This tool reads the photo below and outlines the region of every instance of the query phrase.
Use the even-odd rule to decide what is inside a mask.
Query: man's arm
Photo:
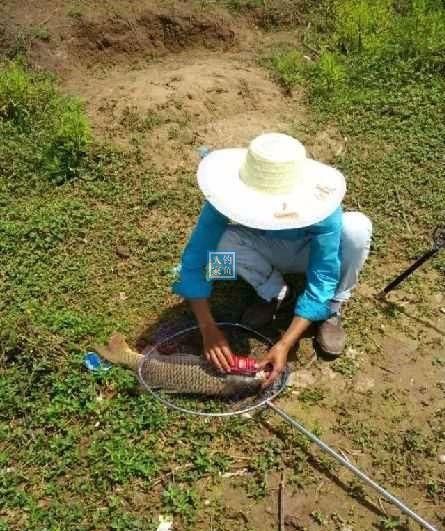
[[[208,256],[208,252],[216,249],[220,239],[226,228],[228,223],[228,219],[217,211],[210,203],[206,202],[202,210],[197,223],[191,235],[182,255],[179,274],[177,279],[172,286],[173,292],[188,300],[197,299],[205,299],[210,296],[212,289],[212,282],[208,281],[206,277],[206,268]]]
[[[298,299],[295,308],[295,314],[311,321],[324,321],[332,315],[331,302],[334,296],[339,282],[341,269],[340,254],[340,248],[342,224],[342,211],[339,207],[330,217],[318,224],[310,227],[311,238],[309,260],[306,276],[307,280],[305,290]]]
[[[268,365],[272,365],[272,370],[269,375],[263,386],[268,386],[282,373],[286,366],[288,354],[291,349],[298,341],[310,325],[312,321],[296,316],[295,316],[287,330],[276,344],[270,349],[265,358],[264,357],[258,365],[259,368],[263,368]]]
[[[329,218],[310,228],[311,235],[310,250],[306,288],[297,301],[295,308],[295,316],[288,329],[282,337],[272,348],[261,363],[261,367],[271,364],[273,369],[265,385],[272,383],[285,368],[289,351],[297,342],[313,321],[322,321],[328,319],[331,315],[330,303],[335,294],[340,276],[340,255],[339,257],[341,233],[342,209],[338,208]]]
[[[208,300],[212,290],[212,284],[206,277],[205,270],[207,263],[208,251],[215,250],[228,223],[228,219],[217,211],[213,206],[206,202],[196,225],[182,255],[181,266],[178,278],[173,286],[173,291],[188,300],[198,322],[203,339],[204,353],[207,359],[223,372],[231,369],[229,365],[232,361],[230,347],[224,335],[215,323]]]

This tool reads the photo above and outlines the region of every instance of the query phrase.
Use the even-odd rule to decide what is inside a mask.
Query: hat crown
[[[287,194],[295,187],[302,172],[302,167],[306,159],[306,152],[304,147],[299,141],[288,135],[277,133],[267,133],[257,137],[250,143],[245,161],[240,170],[240,178],[245,184],[253,189],[271,194]]]

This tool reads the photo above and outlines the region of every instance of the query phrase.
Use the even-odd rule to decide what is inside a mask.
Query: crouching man
[[[346,191],[345,178],[336,169],[307,157],[304,146],[292,137],[277,133],[268,133],[255,138],[247,149],[222,149],[210,153],[198,166],[198,183],[206,200],[194,230],[183,252],[179,275],[173,286],[174,292],[189,300],[202,334],[205,357],[221,371],[230,371],[231,349],[223,333],[216,325],[209,304],[212,286],[206,275],[209,251],[235,252],[236,272],[254,288],[260,300],[245,311],[241,322],[255,329],[265,326],[281,311],[294,304],[294,317],[288,329],[260,363],[261,368],[269,363],[273,368],[266,384],[272,383],[285,367],[288,353],[313,321],[318,325],[316,340],[321,349],[332,356],[339,356],[345,347],[345,333],[341,323],[341,307],[350,297],[369,251],[372,231],[370,219],[358,212],[343,212],[341,203]],[[297,299],[282,277],[286,273],[306,273],[306,289]]]

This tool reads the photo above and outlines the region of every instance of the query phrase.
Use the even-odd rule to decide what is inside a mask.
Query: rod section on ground
[[[266,404],[285,420],[318,446],[347,468],[354,474],[370,486],[376,490],[386,499],[395,505],[405,514],[411,518],[424,528],[430,531],[439,531],[408,507],[404,503],[387,491],[377,483],[370,478],[354,465],[344,458],[303,426],[297,421],[280,408],[276,406],[269,400]]]

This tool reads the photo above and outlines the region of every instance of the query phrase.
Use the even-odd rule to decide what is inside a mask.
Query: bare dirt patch
[[[169,172],[182,168],[194,169],[197,159],[196,153],[199,146],[206,145],[212,148],[246,145],[257,134],[271,130],[288,131],[289,114],[301,121],[306,121],[301,92],[287,97],[257,63],[256,49],[264,34],[252,23],[251,14],[232,14],[222,11],[214,4],[203,9],[177,1],[167,7],[162,3],[147,0],[138,4],[109,2],[96,8],[86,1],[75,5],[63,1],[45,7],[53,14],[46,16],[44,2],[27,11],[24,5],[11,6],[10,26],[21,23],[22,32],[29,37],[26,43],[26,56],[34,66],[55,71],[67,91],[84,99],[97,137],[126,148],[131,147],[138,150],[140,158]]]
[[[445,354],[444,348],[431,352],[392,329],[377,338],[383,350],[377,357],[349,349],[344,359],[357,363],[355,374],[350,375],[335,371],[324,361],[311,361],[297,370],[289,395],[277,401],[289,414],[314,431],[320,429],[322,439],[345,456],[370,476],[436,525],[444,515],[437,505],[441,495],[432,492],[441,482],[437,477],[439,467],[438,456],[444,450],[440,443],[441,412],[445,404],[442,386],[443,370],[434,360]],[[311,530],[328,529],[343,531],[379,529],[378,523],[400,515],[397,510],[369,489],[362,490],[360,485],[348,471],[341,467],[326,470],[323,454],[313,444],[307,454],[307,463],[294,464],[299,472],[295,483],[295,470],[289,463],[283,450],[280,468],[284,469],[286,478],[285,501],[285,529]],[[203,486],[203,496],[225,507],[227,522],[233,521],[241,524],[241,529],[269,530],[276,527],[278,519],[278,488],[280,472],[267,473],[267,497],[252,500],[245,491],[248,474],[242,470],[242,462],[239,466],[240,477],[225,478],[215,487]],[[265,442],[275,437],[287,439],[291,433],[281,434],[282,421],[272,414],[260,422],[269,437],[263,435]],[[316,403],[308,401],[308,389],[320,394],[321,398]],[[401,525],[400,529],[415,529],[409,525]],[[265,451],[259,448],[258,458]],[[229,523],[222,529],[232,529]],[[205,529],[204,521],[198,528]],[[301,393],[306,390],[306,399]]]
[[[83,96],[98,134],[110,141],[127,145],[131,142],[137,142],[143,157],[173,172],[178,167],[191,168],[195,165],[197,147],[204,144],[213,147],[223,147],[245,145],[256,135],[264,131],[282,130],[287,127],[286,115],[292,110],[302,118],[305,112],[297,97],[293,99],[285,97],[261,69],[252,61],[243,61],[235,55],[194,51],[168,57],[139,69],[129,70],[121,66],[110,69],[102,76],[80,80],[76,78],[65,82],[69,91]]]

